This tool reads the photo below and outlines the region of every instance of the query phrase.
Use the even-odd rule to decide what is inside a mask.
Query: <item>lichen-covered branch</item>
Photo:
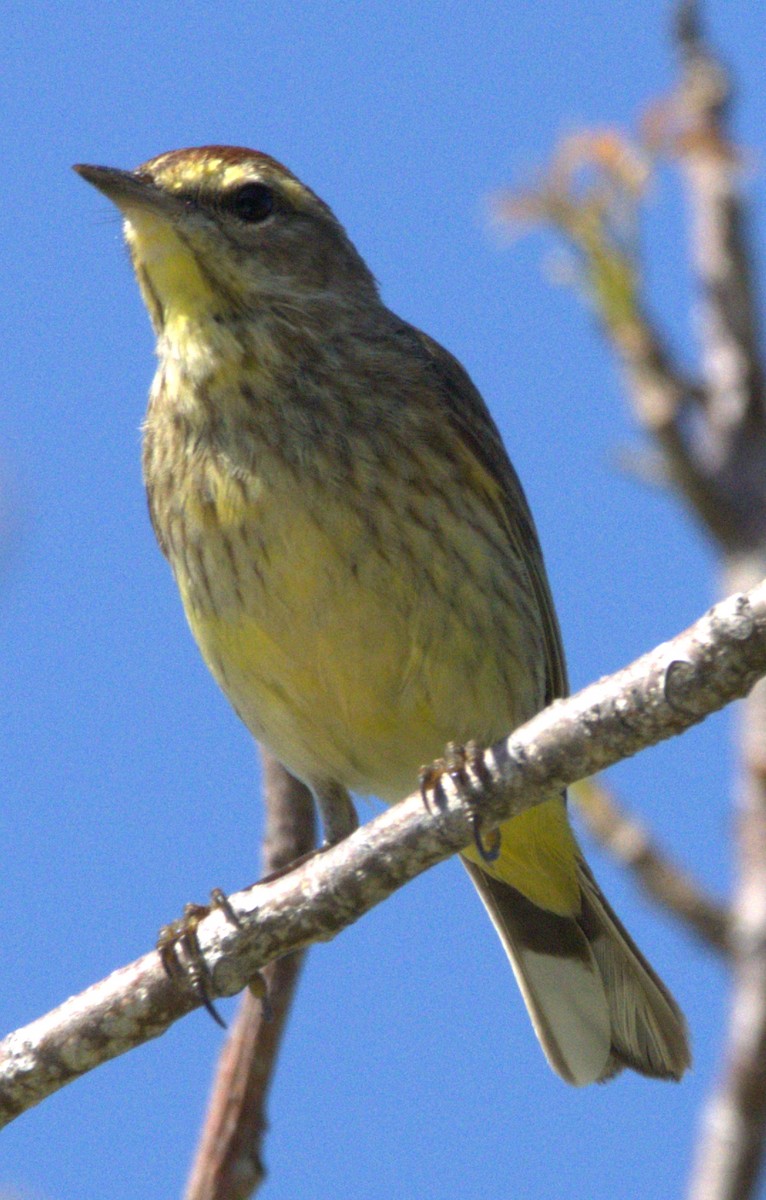
[[[329,939],[415,876],[472,842],[476,810],[489,828],[571,784],[686,729],[747,692],[766,671],[766,580],[749,592],[724,600],[684,632],[612,675],[553,705],[483,754],[481,770],[472,771],[459,789],[448,777],[426,805],[417,792],[347,838],[284,875],[230,897],[236,924],[219,908],[199,925],[199,940],[213,995],[230,995],[242,990],[266,964],[319,940]],[[190,979],[166,975],[156,951],[123,968],[0,1043],[0,1123],[5,1123],[79,1075],[155,1036],[201,1003]]]

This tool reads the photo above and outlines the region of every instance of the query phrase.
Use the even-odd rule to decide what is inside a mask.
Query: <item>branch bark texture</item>
[[[448,777],[426,805],[417,792],[336,845],[280,877],[231,896],[236,925],[221,911],[214,911],[199,925],[199,940],[214,995],[230,995],[242,990],[264,966],[315,941],[329,939],[415,876],[472,842],[476,810],[490,828],[581,779],[685,730],[728,703],[747,694],[766,669],[766,580],[747,593],[727,598],[685,631],[620,671],[555,704],[483,754],[481,769],[456,786]],[[117,971],[0,1043],[0,1123],[5,1123],[67,1083],[109,1059],[163,1032],[171,1023],[201,1004],[189,980],[167,977],[156,951]]]

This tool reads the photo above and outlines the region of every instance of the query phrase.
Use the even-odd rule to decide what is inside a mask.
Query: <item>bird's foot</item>
[[[481,784],[491,783],[480,745],[473,741],[464,744],[448,743],[443,757],[419,771],[420,794],[427,810],[431,810],[431,797],[439,810],[443,809],[445,801],[443,785],[445,775],[449,778],[462,802],[469,805],[474,841],[477,851],[484,862],[492,863],[499,857],[501,846],[501,834],[499,829],[493,830],[488,843],[483,840],[481,816],[475,802],[473,776]]]
[[[228,920],[237,927],[241,923],[228,898],[221,889],[215,888],[211,893],[209,906],[192,903],[186,905],[180,918],[161,928],[156,946],[166,973],[171,979],[185,979],[195,995],[211,1016],[222,1028],[226,1028],[226,1023],[218,1012],[214,1004],[210,986],[210,974],[200,947],[197,929],[202,920],[216,909],[222,911]],[[271,1007],[267,986],[262,974],[258,973],[249,983],[250,990],[261,1000],[264,1019],[271,1020]]]

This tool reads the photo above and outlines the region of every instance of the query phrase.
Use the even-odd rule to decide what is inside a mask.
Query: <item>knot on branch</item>
[[[686,660],[673,660],[666,668],[663,686],[664,696],[671,709],[682,714],[696,717],[705,715],[704,701],[699,694],[699,686],[698,671],[692,663]]]

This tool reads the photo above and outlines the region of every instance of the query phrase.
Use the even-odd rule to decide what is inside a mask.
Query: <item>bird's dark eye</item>
[[[231,192],[226,198],[225,207],[234,215],[244,221],[254,223],[260,222],[270,215],[274,208],[275,200],[273,191],[267,184],[256,182],[244,184]]]

